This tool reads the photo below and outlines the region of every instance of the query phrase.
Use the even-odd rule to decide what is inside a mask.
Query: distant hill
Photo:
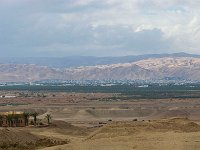
[[[101,57],[83,56],[79,56],[59,57],[27,57],[23,58],[19,57],[0,57],[0,64],[34,64],[40,66],[46,66],[54,68],[66,68],[83,66],[87,66],[104,65],[110,64],[125,63],[135,62],[141,60],[150,58],[154,58],[173,57],[189,57],[200,58],[200,55],[195,55],[184,53],[176,53],[172,54],[152,54],[144,55],[132,56],[112,57]]]
[[[171,79],[186,80],[196,80],[200,81],[200,55],[193,55],[182,53],[178,53],[176,54],[169,54],[149,55],[133,56],[119,57],[115,57],[95,58],[98,60],[94,61],[95,57],[79,57],[67,59],[68,58],[54,58],[54,61],[51,61],[49,57],[44,59],[40,58],[35,58],[31,59],[26,58],[20,61],[20,60],[17,61],[13,59],[12,62],[2,63],[3,61],[1,58],[0,71],[0,82],[6,82],[10,81],[14,82],[29,81],[27,82],[42,80],[56,80],[54,79],[63,80],[105,80],[109,79],[122,80],[164,80]],[[75,60],[79,60],[83,60],[79,62],[75,62]],[[50,64],[47,64],[49,60]],[[37,60],[38,59],[38,62],[34,62]],[[89,58],[93,58],[89,60]]]
[[[200,81],[200,58],[188,57],[165,57],[161,58],[151,58],[138,61],[130,63],[123,63],[108,65],[99,65],[95,66],[81,67],[73,69],[66,69],[65,71],[67,76],[74,80],[79,79],[96,79],[100,80],[109,79],[121,80],[119,79],[136,80],[164,80],[168,79],[191,80],[196,80]]]

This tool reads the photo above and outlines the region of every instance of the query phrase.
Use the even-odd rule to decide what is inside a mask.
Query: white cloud
[[[189,1],[185,0],[112,0],[39,0],[0,0],[0,51],[4,51],[4,55],[16,55],[16,49],[19,55],[23,55],[26,50],[28,54],[34,55],[38,55],[39,53],[51,51],[52,55],[59,55],[59,52],[65,55],[83,54],[88,55],[111,55],[153,53],[174,52],[184,51],[190,53],[200,53],[200,27],[200,2],[196,0]]]

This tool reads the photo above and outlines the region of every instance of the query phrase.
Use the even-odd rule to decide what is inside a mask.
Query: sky
[[[0,0],[0,55],[4,57],[12,56],[13,57],[24,57],[29,56],[37,57],[46,56],[51,57],[74,56],[120,56],[131,55],[184,52],[196,54],[200,54],[200,0]]]

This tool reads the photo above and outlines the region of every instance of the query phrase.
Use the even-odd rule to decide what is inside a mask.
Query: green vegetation
[[[200,98],[200,84],[193,84],[177,85],[173,84],[163,85],[155,84],[151,84],[147,87],[139,87],[132,85],[123,85],[103,86],[98,85],[96,86],[89,85],[85,86],[78,85],[70,86],[48,85],[44,86],[44,85],[39,86],[33,85],[27,85],[7,86],[2,86],[1,85],[0,90],[15,90],[22,91],[41,92],[41,93],[37,94],[41,97],[46,97],[46,95],[45,94],[41,94],[43,92],[70,92],[91,93],[118,93],[118,96],[113,97],[108,100],[115,100],[122,99],[126,100],[133,99],[151,99],[172,98]],[[29,97],[29,95],[27,94],[24,95],[22,94],[19,96],[24,97]]]
[[[23,115],[23,116],[25,120],[25,125],[28,126],[29,124],[29,119],[31,114],[29,113],[24,112]]]
[[[34,124],[36,127],[37,123],[37,116],[40,114],[36,112],[32,113],[31,115],[34,119]]]

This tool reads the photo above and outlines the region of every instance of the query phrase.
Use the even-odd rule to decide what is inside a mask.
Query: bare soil
[[[45,118],[46,114],[51,114],[53,118],[51,125],[47,126],[35,127],[31,126],[23,128],[16,128],[0,129],[0,140],[1,146],[8,146],[8,148],[14,147],[20,149],[27,149],[66,150],[119,150],[124,149],[131,150],[135,149],[140,150],[169,150],[173,149],[178,150],[200,150],[200,99],[159,99],[155,100],[151,99],[139,99],[123,100],[123,99],[115,101],[112,100],[102,101],[118,94],[102,93],[42,93],[24,93],[29,95],[28,97],[20,96],[19,91],[15,91],[8,94],[16,94],[17,98],[0,98],[0,111],[16,111],[39,112],[38,121],[46,125],[47,121]],[[31,143],[30,145],[26,143]]]

